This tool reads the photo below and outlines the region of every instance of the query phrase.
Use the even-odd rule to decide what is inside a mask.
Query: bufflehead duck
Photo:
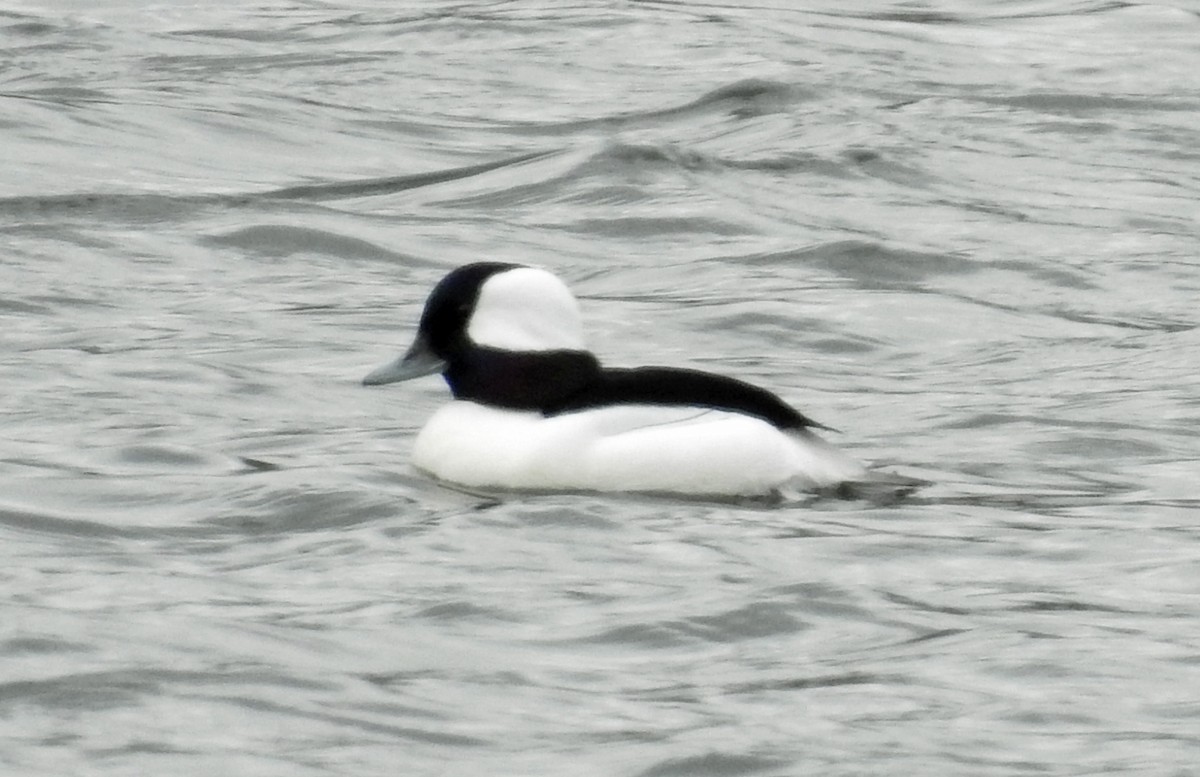
[[[418,434],[412,454],[414,465],[440,479],[464,486],[517,489],[658,492],[698,496],[760,496],[787,492],[833,490],[870,479],[865,468],[818,436],[813,429],[822,427],[767,390],[739,380],[696,370],[664,367],[606,368],[585,347],[578,304],[563,282],[546,270],[515,264],[487,262],[466,265],[449,273],[434,288],[424,307],[414,343],[404,355],[365,376],[364,385],[386,384],[441,372],[455,399],[437,411]]]

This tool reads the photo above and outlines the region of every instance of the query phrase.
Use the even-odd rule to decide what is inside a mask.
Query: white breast
[[[811,432],[784,433],[764,421],[736,413],[681,407],[641,406],[613,406],[546,418],[539,413],[504,410],[456,400],[438,410],[418,436],[413,453],[415,465],[441,479],[468,486],[544,490],[646,491],[699,495],[761,495],[786,487],[819,488],[862,477],[863,468]]]

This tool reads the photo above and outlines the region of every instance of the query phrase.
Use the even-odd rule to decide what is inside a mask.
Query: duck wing
[[[829,430],[834,430],[809,418],[770,391],[738,379],[699,370],[665,367],[642,367],[629,369],[606,368],[596,371],[587,383],[561,400],[542,406],[546,416],[616,405],[650,405],[704,408],[739,413],[761,419],[782,430],[797,430],[811,427]]]

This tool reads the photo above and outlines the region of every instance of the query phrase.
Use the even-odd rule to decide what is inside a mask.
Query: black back
[[[456,398],[495,406],[524,410],[537,410],[549,416],[621,404],[637,404],[695,407],[731,411],[759,418],[780,429],[791,430],[809,427],[830,428],[811,420],[771,392],[738,379],[697,370],[663,367],[624,369],[601,368],[597,359],[587,351],[515,352],[475,346],[450,364],[443,374]]]
[[[798,429],[811,426],[826,428],[803,415],[772,393],[755,385],[733,378],[697,370],[663,367],[643,367],[631,369],[604,369],[583,387],[560,403],[543,409],[547,415],[609,405],[629,403],[639,404],[692,406],[732,411],[760,418],[781,429]]]
[[[476,345],[467,336],[468,323],[484,283],[493,275],[522,265],[483,261],[461,267],[443,278],[431,292],[420,321],[420,330],[432,351],[448,363],[443,374],[455,398],[499,407],[539,411],[549,416],[620,404],[642,404],[707,408],[736,412],[762,419],[781,429],[828,428],[808,418],[769,391],[737,379],[696,370],[664,367],[645,367],[630,369],[604,369],[592,353],[580,350],[514,351]]]

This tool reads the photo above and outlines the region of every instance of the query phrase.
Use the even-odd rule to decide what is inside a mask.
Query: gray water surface
[[[185,4],[114,1],[15,5],[0,11],[0,574],[0,771],[11,775],[509,775],[1193,775],[1200,760],[1200,313],[1200,10],[1193,5],[1074,1],[789,4],[283,1]],[[448,394],[438,378],[369,390],[358,379],[406,346],[428,289],[451,267],[483,259],[540,264],[562,275],[580,296],[591,344],[606,363],[692,365],[767,385],[815,419],[843,430],[835,441],[860,458],[934,483],[903,503],[724,504],[617,495],[473,495],[440,486],[407,465],[413,435]]]

